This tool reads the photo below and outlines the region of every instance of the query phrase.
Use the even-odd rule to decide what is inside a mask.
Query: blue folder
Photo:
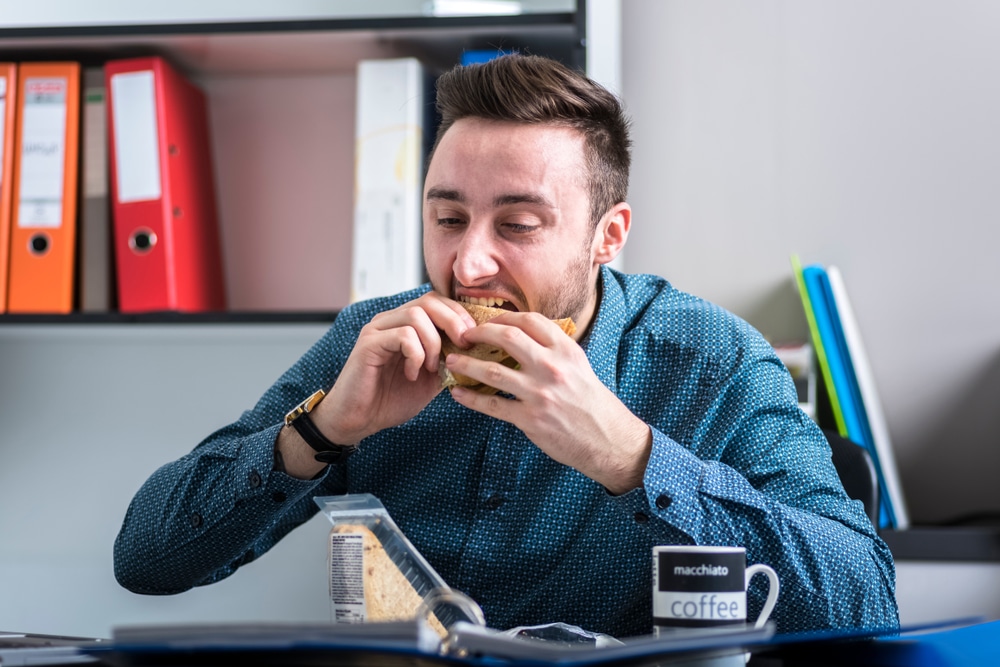
[[[815,319],[825,350],[832,380],[842,412],[847,433],[840,434],[868,450],[875,465],[879,487],[879,527],[883,529],[897,527],[894,508],[887,488],[862,398],[860,388],[853,366],[827,273],[822,266],[813,265],[803,268],[803,276],[812,306]]]

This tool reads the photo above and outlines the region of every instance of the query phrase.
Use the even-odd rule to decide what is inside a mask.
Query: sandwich
[[[455,353],[470,356],[477,359],[499,363],[515,370],[520,366],[517,361],[500,348],[485,344],[477,344],[468,349],[463,349],[450,340],[447,336],[443,336],[439,370],[444,389],[459,386],[466,387],[483,394],[496,394],[498,390],[469,377],[449,371],[445,366],[445,360],[448,354]],[[478,326],[502,314],[510,311],[500,308],[460,302],[473,318]],[[567,335],[572,336],[577,330],[572,318],[554,320]]]
[[[364,602],[367,622],[384,622],[414,619],[420,610],[423,598],[392,559],[377,536],[366,526],[358,524],[338,524],[332,529],[331,533],[362,535],[362,561]],[[448,633],[443,624],[433,612],[429,612],[427,620],[432,628],[444,639]],[[331,591],[332,595],[334,577],[349,578],[350,574],[335,571],[331,562]]]

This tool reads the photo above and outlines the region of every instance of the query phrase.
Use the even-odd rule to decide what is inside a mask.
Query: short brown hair
[[[627,199],[630,159],[629,122],[619,100],[610,92],[584,75],[556,61],[544,57],[514,54],[501,56],[485,63],[455,67],[438,78],[436,107],[441,115],[434,148],[456,120],[469,117],[530,124],[547,123],[574,128],[584,135],[593,225],[597,224],[611,207]]]

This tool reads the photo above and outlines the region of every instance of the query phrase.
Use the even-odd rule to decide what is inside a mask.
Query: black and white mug
[[[779,591],[778,577],[772,568],[764,564],[746,565],[746,548],[719,546],[655,546],[653,550],[653,615],[654,629],[733,626],[747,624],[746,589],[755,574],[765,574],[769,581],[768,597],[753,627],[759,628],[767,621],[776,603]]]

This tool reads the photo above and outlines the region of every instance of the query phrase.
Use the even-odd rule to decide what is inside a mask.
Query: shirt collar
[[[597,314],[588,334],[581,342],[591,366],[598,378],[613,392],[617,393],[618,350],[627,320],[624,295],[618,274],[606,266],[602,266],[599,277],[600,302]]]

